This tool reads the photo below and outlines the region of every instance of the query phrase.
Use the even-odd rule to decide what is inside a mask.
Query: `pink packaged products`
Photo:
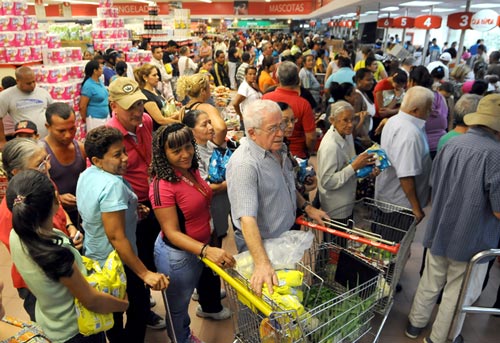
[[[1,17],[0,15],[0,31],[7,31],[9,29],[10,19],[11,18],[2,15]]]
[[[61,46],[61,41],[59,35],[55,34],[47,34],[46,38],[47,40],[47,45],[49,49],[53,49],[60,48]]]
[[[21,16],[8,16],[9,21],[8,26],[8,30],[13,31],[22,31],[24,28],[24,18]]]
[[[38,24],[36,16],[25,16],[24,18],[24,22],[23,29],[26,30],[33,30],[38,29]]]
[[[6,48],[4,47],[0,47],[0,63],[7,63],[6,52]]]

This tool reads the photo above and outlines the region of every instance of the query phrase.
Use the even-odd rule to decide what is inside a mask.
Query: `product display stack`
[[[100,0],[97,10],[97,18],[92,20],[93,27],[92,30],[92,37],[94,45],[94,49],[97,51],[104,51],[109,48],[112,48],[118,51],[128,52],[132,47],[132,42],[129,37],[129,33],[127,29],[125,29],[123,18],[118,18],[118,8],[114,7],[112,0]]]
[[[84,135],[79,128],[81,121],[79,113],[79,103],[81,86],[84,76],[84,71],[87,61],[82,61],[82,50],[78,47],[61,47],[61,38],[56,34],[49,34],[47,37],[47,45],[42,49],[43,65],[36,65],[31,67],[35,74],[36,81],[38,86],[47,90],[55,101],[68,103],[75,112],[77,120],[77,130],[76,139],[82,138]]]
[[[159,16],[159,8],[156,4],[148,6],[148,17],[144,21],[144,31],[143,38],[150,40],[151,44],[157,46],[162,46],[166,47],[168,40],[168,35],[163,29],[163,23]]]
[[[47,33],[43,30],[38,29],[38,24],[36,16],[27,15],[27,2],[24,0],[2,0],[0,10],[0,64],[10,64],[17,65],[29,63],[42,62],[42,49],[43,45],[47,44]]]

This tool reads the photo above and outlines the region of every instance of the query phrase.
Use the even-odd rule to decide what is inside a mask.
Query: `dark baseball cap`
[[[33,134],[37,134],[37,128],[36,124],[31,121],[27,120],[23,120],[15,124],[15,130],[14,135],[21,133]]]

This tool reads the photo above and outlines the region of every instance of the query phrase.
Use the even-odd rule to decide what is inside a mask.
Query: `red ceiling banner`
[[[442,23],[442,19],[440,16],[432,15],[425,15],[415,18],[415,25],[414,23],[415,28],[422,29],[436,29],[440,28]]]
[[[447,26],[452,29],[461,30],[471,29],[471,20],[474,13],[472,12],[459,12],[448,15]]]
[[[402,16],[404,17],[398,17],[394,19],[393,23],[393,27],[396,28],[413,28],[414,26],[415,19],[410,17]]]
[[[377,23],[377,27],[386,28],[392,27],[393,22],[393,18],[380,18],[382,19],[378,19]]]

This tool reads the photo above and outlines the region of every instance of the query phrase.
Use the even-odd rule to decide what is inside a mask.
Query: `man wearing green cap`
[[[124,135],[124,143],[128,156],[127,171],[123,176],[130,184],[138,199],[141,218],[137,225],[136,233],[138,256],[147,268],[152,271],[156,271],[153,254],[154,242],[160,230],[160,226],[155,217],[153,211],[150,211],[151,205],[149,201],[149,179],[148,170],[152,156],[152,130],[153,126],[151,117],[143,111],[146,98],[135,81],[125,77],[119,77],[110,84],[109,91],[109,102],[113,114],[112,119],[108,121],[107,125],[118,129]],[[147,308],[140,307],[133,320],[129,320],[131,315],[127,314],[126,334],[132,334],[133,339],[126,335],[133,342],[143,342],[146,324],[151,328],[162,329],[166,327],[165,320],[149,309],[149,301],[147,301]],[[147,300],[149,291],[144,288]]]
[[[417,290],[410,313],[406,335],[415,339],[428,323],[432,313],[432,309],[441,290],[444,286],[443,297],[429,337],[424,338],[424,343],[443,343],[447,340],[461,286],[468,262],[477,253],[484,250],[496,248],[500,237],[500,94],[490,94],[481,99],[476,112],[465,115],[464,121],[469,127],[467,133],[453,138],[445,144],[434,160],[431,174],[432,196],[432,209],[423,242],[424,247],[428,248],[424,271]],[[469,291],[466,295],[464,305],[469,306],[479,297],[488,264],[482,263],[473,268]],[[461,342],[461,330],[465,315],[461,315],[456,326],[449,338],[454,342]]]

